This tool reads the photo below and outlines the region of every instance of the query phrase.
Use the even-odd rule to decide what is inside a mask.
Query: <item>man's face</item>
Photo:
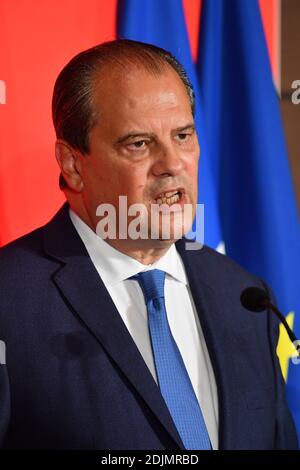
[[[110,73],[100,82],[95,94],[95,103],[99,113],[98,123],[90,133],[90,154],[81,158],[81,173],[84,186],[82,194],[86,209],[95,227],[100,219],[96,217],[97,206],[104,203],[112,204],[116,208],[117,220],[119,216],[119,195],[127,196],[128,207],[133,204],[143,204],[148,211],[149,237],[151,222],[151,204],[177,204],[177,211],[182,212],[184,204],[192,204],[194,217],[197,198],[197,170],[200,151],[189,101],[185,87],[173,69],[167,67],[161,75],[153,75],[143,70],[135,70],[122,76],[120,72]],[[161,230],[162,218],[171,216],[167,214],[160,216],[159,236],[162,236]],[[191,221],[185,222],[184,233],[190,229]],[[171,224],[177,224],[174,213],[171,217]]]

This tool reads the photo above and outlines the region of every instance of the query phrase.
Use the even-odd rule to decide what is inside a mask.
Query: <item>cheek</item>
[[[198,164],[199,160],[198,158],[194,158],[189,160],[186,165],[186,171],[191,181],[191,183],[197,184],[198,176]]]
[[[123,189],[126,190],[126,194],[138,194],[142,195],[145,187],[146,188],[149,177],[149,170],[148,166],[139,164],[132,164],[127,167],[122,169],[120,173],[120,178],[121,184]]]
[[[131,177],[127,179],[125,184],[122,185],[123,194],[128,196],[128,202],[132,203],[139,202],[143,202],[145,191],[146,186],[146,181],[141,179],[142,178],[136,178],[132,176]]]

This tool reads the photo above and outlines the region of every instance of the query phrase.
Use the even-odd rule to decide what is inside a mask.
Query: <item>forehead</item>
[[[180,109],[191,113],[191,106],[187,91],[182,81],[176,72],[172,67],[167,64],[160,73],[154,73],[143,68],[139,68],[133,67],[129,70],[117,68],[108,68],[101,72],[101,76],[97,77],[94,96],[94,105],[100,116],[109,115],[113,112],[120,116],[127,113],[145,113],[149,111],[163,112],[165,110]]]

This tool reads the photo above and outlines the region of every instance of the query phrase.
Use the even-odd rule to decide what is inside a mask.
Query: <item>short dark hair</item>
[[[128,70],[132,66],[141,67],[153,74],[161,74],[168,63],[174,69],[185,86],[190,102],[193,116],[195,111],[195,97],[192,85],[183,67],[179,62],[170,52],[153,45],[125,39],[119,39],[112,41],[106,42],[84,51],[75,56],[61,71],[55,83],[52,102],[52,116],[57,138],[65,139],[73,148],[80,150],[84,154],[88,154],[90,149],[89,144],[89,134],[97,122],[99,116],[93,102],[96,76],[106,65],[111,65]],[[62,175],[60,175],[60,188],[64,189],[67,185]]]

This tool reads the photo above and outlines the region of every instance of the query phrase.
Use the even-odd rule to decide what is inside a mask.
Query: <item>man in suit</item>
[[[63,69],[56,82],[53,99],[53,118],[57,136],[56,155],[61,171],[60,184],[68,201],[49,223],[3,248],[0,253],[0,339],[5,342],[6,357],[1,366],[0,430],[3,448],[68,449],[297,449],[297,437],[284,395],[284,384],[275,351],[278,337],[278,324],[268,311],[256,316],[243,309],[239,295],[248,286],[265,287],[262,282],[245,271],[228,258],[206,247],[198,250],[187,250],[184,238],[177,239],[178,228],[185,234],[190,228],[197,202],[197,165],[200,151],[193,119],[194,98],[191,85],[179,63],[167,52],[150,45],[121,40],[104,44],[79,54]],[[139,220],[148,235],[138,238],[120,235],[123,222],[119,200],[120,195],[126,196],[129,208],[138,203],[146,209]],[[98,230],[109,207],[116,208],[115,228],[104,241]],[[151,228],[153,206],[164,209],[160,212],[154,236]],[[185,205],[192,208],[192,217],[181,218]],[[134,219],[131,212],[126,222],[125,235]],[[164,220],[170,222],[170,234],[165,233]]]

